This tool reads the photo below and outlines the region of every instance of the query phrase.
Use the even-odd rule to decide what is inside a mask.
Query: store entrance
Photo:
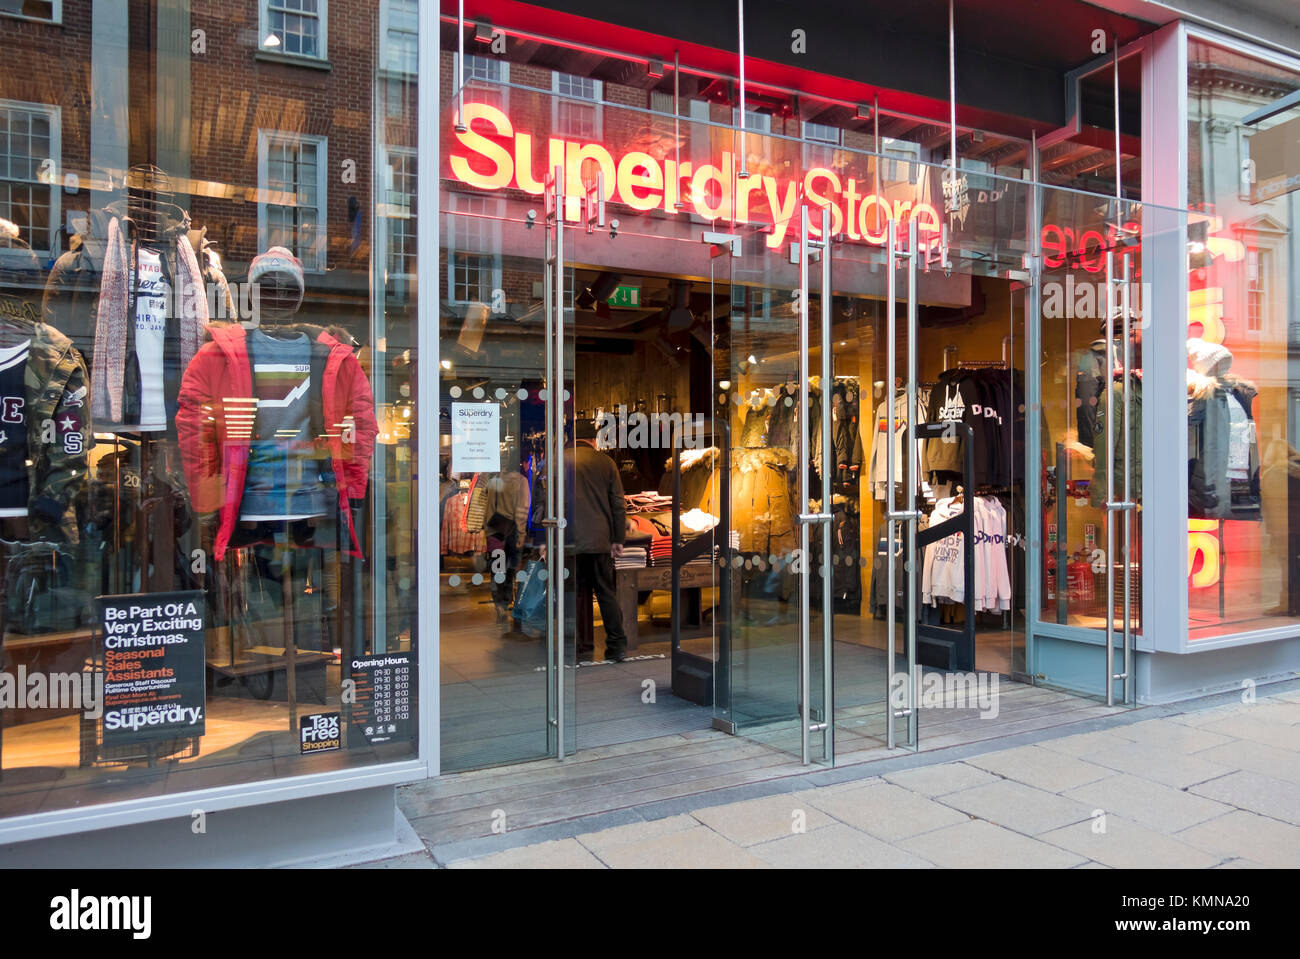
[[[450,290],[480,284],[477,301],[444,303],[442,386],[445,413],[441,602],[443,770],[454,771],[721,727],[817,762],[844,762],[881,745],[917,745],[916,709],[889,703],[892,676],[902,695],[925,670],[1018,676],[1024,670],[1024,292],[994,270],[943,269],[918,248],[914,282],[901,256],[896,263],[893,323],[881,249],[836,241],[802,264],[799,244],[772,254],[767,234],[640,235],[600,222],[598,204],[584,204],[576,226],[553,216],[563,199],[540,209],[490,203],[448,217]],[[972,588],[957,574],[923,575],[952,538],[926,544],[925,526],[964,514],[969,503]],[[914,595],[909,600],[904,555],[913,542],[897,513],[918,513]],[[930,432],[907,465],[910,414]],[[481,429],[464,423],[488,420],[496,456],[479,462]],[[513,252],[492,263],[460,252],[475,244]],[[889,650],[889,564],[895,564],[893,662]],[[512,290],[503,314],[489,302],[494,288]]]

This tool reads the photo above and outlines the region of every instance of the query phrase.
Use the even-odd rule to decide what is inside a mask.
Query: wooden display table
[[[630,652],[639,646],[638,596],[641,591],[672,590],[672,569],[670,565],[652,567],[616,569],[618,595]],[[701,626],[701,589],[717,585],[716,569],[709,562],[684,565],[680,572],[681,598],[683,603],[681,623],[683,627],[697,627]]]

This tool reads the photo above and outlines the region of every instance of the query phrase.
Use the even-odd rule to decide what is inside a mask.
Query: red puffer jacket
[[[248,466],[251,431],[246,420],[253,391],[246,330],[240,325],[207,328],[210,339],[200,349],[184,373],[179,395],[176,422],[185,475],[195,513],[219,512],[219,524],[213,550],[216,561],[222,559],[237,524]],[[317,442],[328,442],[338,489],[340,511],[347,523],[355,557],[361,554],[348,500],[364,498],[378,428],[370,382],[350,348],[318,327],[301,326],[315,338],[314,348],[327,350],[320,387],[326,436]],[[235,422],[227,414],[228,403]]]

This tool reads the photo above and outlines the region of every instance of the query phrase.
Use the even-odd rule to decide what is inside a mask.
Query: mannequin
[[[177,420],[186,476],[196,510],[208,524],[214,560],[221,562],[230,548],[252,547],[255,563],[265,579],[281,581],[286,655],[297,649],[292,622],[304,596],[323,596],[324,630],[304,630],[303,640],[329,649],[334,646],[331,609],[337,601],[335,566],[341,553],[361,556],[353,513],[365,496],[369,466],[378,429],[369,381],[347,342],[298,317],[305,293],[304,270],[288,249],[274,247],[254,259],[247,274],[253,287],[254,315],[247,322],[209,327],[209,338],[186,369],[179,396]]]

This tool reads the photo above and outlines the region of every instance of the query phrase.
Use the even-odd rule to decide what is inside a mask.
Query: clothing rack
[[[917,622],[915,626],[917,639],[916,660],[919,664],[941,669],[970,671],[975,669],[975,616],[973,606],[975,591],[974,534],[975,512],[972,503],[964,503],[962,513],[916,533],[915,544],[918,553],[923,554],[924,548],[955,533],[962,533],[965,622],[959,627]],[[974,487],[970,481],[974,474],[974,430],[967,424],[958,424],[965,433],[963,457],[963,488],[968,491]],[[905,445],[920,439],[941,438],[952,423],[924,423],[909,426],[905,434]],[[918,590],[918,578],[914,571],[908,582],[913,592]],[[921,568],[917,556],[913,556],[913,564]]]

